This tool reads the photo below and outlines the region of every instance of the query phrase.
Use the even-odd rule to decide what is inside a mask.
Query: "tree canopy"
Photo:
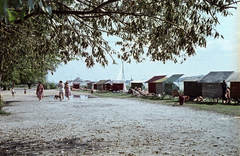
[[[36,50],[38,55],[49,55],[49,57],[57,58],[66,63],[75,57],[81,57],[85,62],[87,67],[92,67],[95,63],[99,63],[104,66],[108,64],[109,55],[113,62],[116,57],[125,61],[130,62],[133,60],[140,62],[147,57],[154,61],[160,61],[164,62],[170,60],[177,62],[179,58],[183,61],[188,57],[194,55],[197,47],[207,47],[206,38],[210,36],[215,38],[222,37],[216,30],[216,26],[220,24],[218,20],[219,16],[227,16],[231,15],[231,9],[236,9],[238,0],[26,0],[0,0],[0,19],[1,23],[0,28],[1,33],[0,40],[4,43],[2,53],[29,53],[33,54]],[[106,36],[115,36],[121,39],[115,43],[121,47],[121,51],[117,51],[112,48],[106,40]]]
[[[20,25],[16,25],[1,35],[0,58],[1,63],[0,70],[0,82],[3,83],[25,83],[23,84],[31,83],[37,79],[42,77],[47,74],[47,71],[54,71],[59,64],[61,63],[61,59],[59,57],[59,52],[56,52],[57,45],[49,41],[46,37],[46,33],[43,29],[37,28],[31,29],[31,27],[35,27],[35,23],[29,23],[27,20],[24,24]]]

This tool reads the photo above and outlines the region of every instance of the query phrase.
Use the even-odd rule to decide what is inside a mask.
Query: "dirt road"
[[[188,108],[177,106],[168,106],[157,104],[142,102],[136,100],[104,98],[87,98],[87,96],[73,97],[68,101],[64,101],[54,100],[52,96],[58,93],[57,91],[45,91],[45,97],[40,103],[35,94],[35,90],[27,90],[27,94],[23,94],[23,90],[17,90],[16,97],[11,97],[10,91],[2,91],[3,99],[8,102],[4,108],[4,110],[12,113],[8,116],[0,116],[0,155],[72,155],[74,156],[87,155],[167,155],[180,156],[178,155],[213,156],[223,155],[228,156],[239,156],[240,151],[239,118],[231,116],[205,111],[198,111]],[[72,93],[78,95],[83,93]]]

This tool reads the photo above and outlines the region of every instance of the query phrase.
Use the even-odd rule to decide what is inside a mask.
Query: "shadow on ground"
[[[97,153],[109,147],[102,145],[106,144],[103,138],[94,138],[90,140],[84,141],[80,138],[73,138],[67,139],[69,138],[63,138],[65,139],[54,140],[50,141],[40,140],[31,141],[33,140],[16,140],[10,139],[12,140],[1,141],[0,146],[0,155],[29,155],[27,156],[42,154],[62,154],[66,153],[71,154],[77,154],[81,155],[82,154],[84,155],[90,153],[92,154]]]

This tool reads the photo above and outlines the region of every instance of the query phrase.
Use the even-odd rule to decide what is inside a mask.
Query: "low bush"
[[[2,110],[2,109],[4,105],[4,103],[1,99],[0,101],[0,116],[3,115],[8,115],[11,114]]]
[[[49,85],[50,89],[57,89],[57,85],[54,83],[50,83]]]
[[[0,111],[1,111],[4,105],[4,103],[1,99],[0,101]]]

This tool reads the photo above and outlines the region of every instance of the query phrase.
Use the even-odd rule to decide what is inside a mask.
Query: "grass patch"
[[[5,115],[9,115],[11,113],[3,111],[2,109],[5,103],[5,102],[1,100],[0,103],[0,116]]]
[[[5,115],[9,115],[11,113],[7,112],[6,112],[2,110],[0,110],[0,116]]]
[[[130,94],[123,93],[119,93],[105,92],[95,92],[94,95],[100,97],[106,97],[119,98],[124,99],[128,98],[132,98],[132,95]]]
[[[219,101],[219,103],[211,101],[212,100],[208,99],[199,103],[200,102],[190,101],[184,103],[183,107],[189,107],[198,110],[203,110],[215,112],[224,114],[236,116],[240,116],[240,105],[232,103],[233,104],[224,104]],[[131,94],[121,93],[113,93],[108,91],[106,92],[94,92],[94,96],[95,95],[99,97],[105,98],[109,97],[114,98],[128,99],[132,99],[149,102],[162,104],[165,105],[174,106],[179,105],[178,98],[174,98],[167,96],[166,95],[163,99],[157,96],[151,96],[143,97],[145,96],[139,97],[132,97],[132,95]],[[79,91],[81,92],[90,93],[90,91]]]
[[[192,108],[199,110],[204,110],[216,112],[224,114],[232,115],[236,116],[240,116],[240,105],[238,104],[233,105],[221,104],[222,103],[209,104],[206,102],[198,104],[191,102],[188,102],[183,105],[185,105]]]

